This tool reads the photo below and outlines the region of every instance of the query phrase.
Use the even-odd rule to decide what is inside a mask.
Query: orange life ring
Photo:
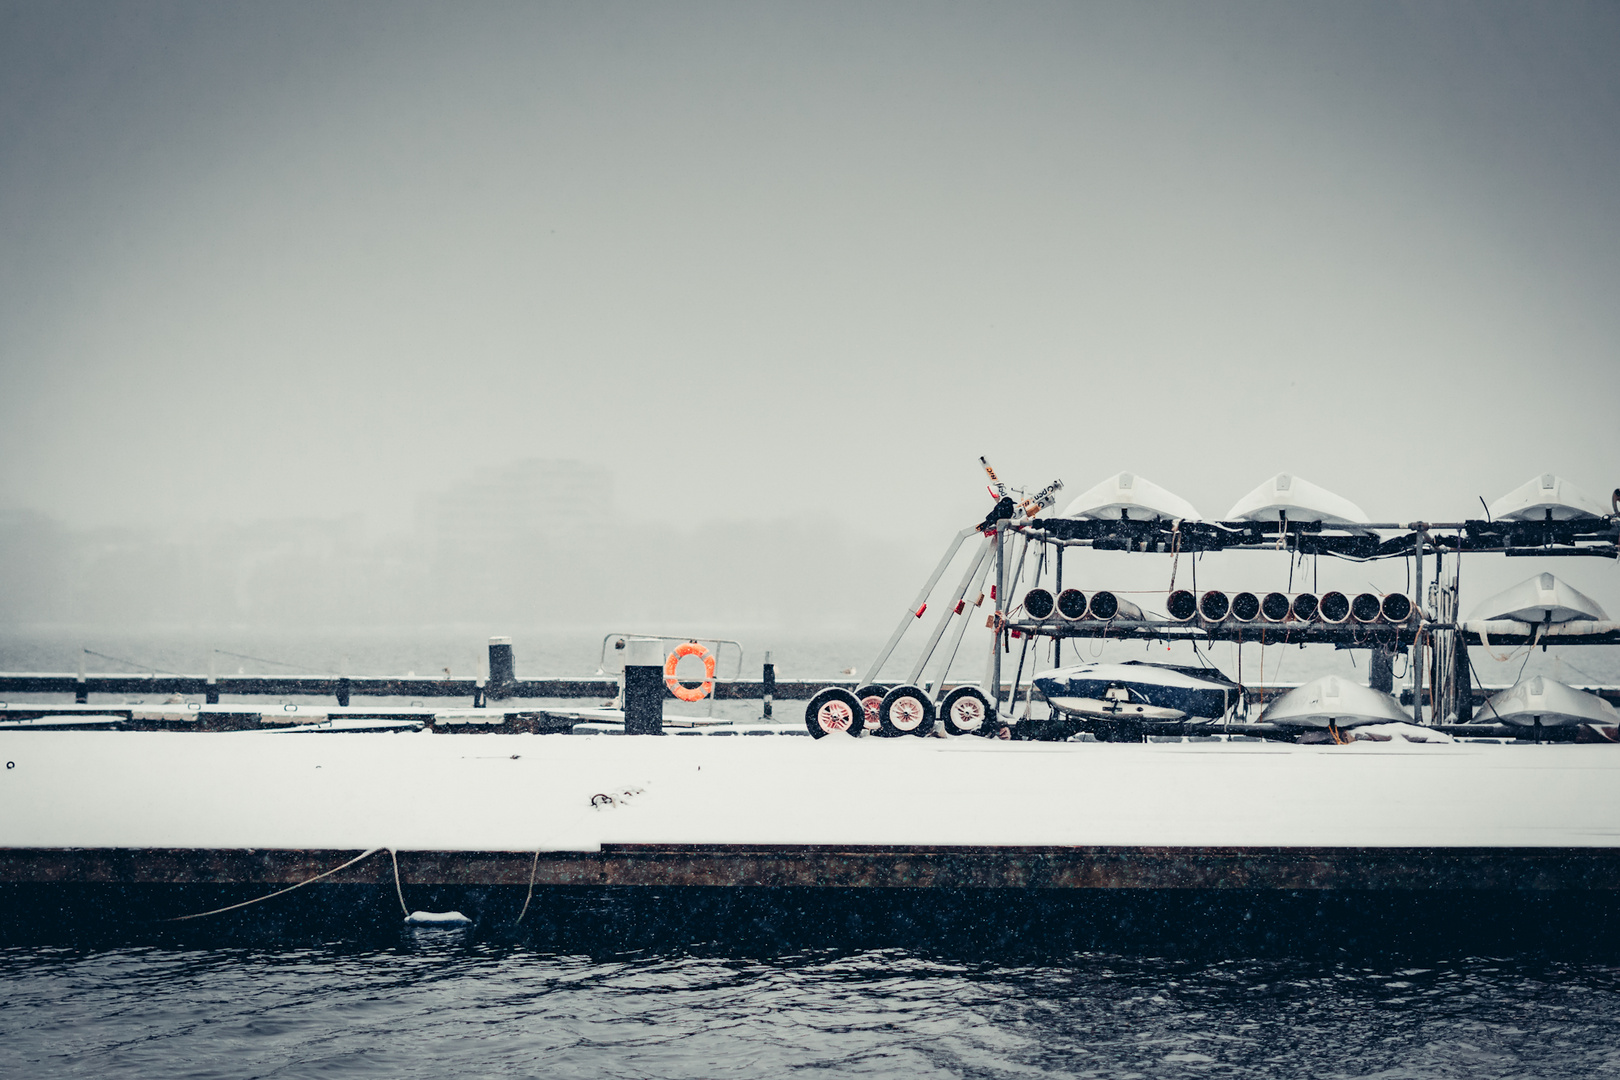
[[[715,659],[704,646],[695,641],[689,641],[678,646],[668,655],[664,667],[667,685],[674,697],[682,701],[693,702],[702,700],[712,692],[714,687]],[[699,657],[703,662],[705,669],[705,681],[697,688],[687,689],[676,676],[676,669],[680,658],[690,655]]]

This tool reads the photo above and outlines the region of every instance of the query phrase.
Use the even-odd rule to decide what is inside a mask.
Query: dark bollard
[[[1456,722],[1461,723],[1470,723],[1473,719],[1473,694],[1471,666],[1469,660],[1468,647],[1463,640],[1461,634],[1455,636],[1455,684],[1457,688],[1457,711]]]
[[[336,696],[337,702],[340,707],[348,707],[350,703],[351,685],[351,679],[347,676],[341,676],[338,682]]]
[[[764,658],[762,680],[763,706],[763,718],[769,720],[772,716],[772,706],[775,683],[775,669],[772,660],[772,653],[767,651]]]
[[[88,694],[86,683],[86,673],[85,654],[82,649],[78,667],[75,700],[77,704],[87,704]]]
[[[1392,653],[1382,647],[1376,646],[1370,651],[1369,666],[1369,688],[1387,693],[1393,692]]]
[[[626,641],[624,676],[625,735],[662,735],[662,711],[665,692],[663,666],[665,657],[663,643],[655,639],[631,638]]]
[[[511,697],[515,675],[513,648],[510,637],[498,636],[489,638],[488,651],[488,661],[489,673],[486,695],[490,700],[503,700]]]

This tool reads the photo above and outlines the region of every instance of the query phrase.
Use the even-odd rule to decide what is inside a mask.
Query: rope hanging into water
[[[254,899],[207,911],[171,918],[166,922],[184,921],[218,914],[246,907],[287,893],[330,876],[358,863],[384,849],[380,847],[374,847],[332,869],[288,887]],[[397,885],[398,880],[396,863],[395,872]]]
[[[521,923],[524,917],[532,899],[536,877],[538,860],[540,850],[536,849],[531,866],[531,870],[525,902],[514,925]]]
[[[394,882],[396,886],[396,892],[404,916],[409,919],[411,912],[404,899],[397,861],[397,857],[393,848],[388,849],[393,867]]]

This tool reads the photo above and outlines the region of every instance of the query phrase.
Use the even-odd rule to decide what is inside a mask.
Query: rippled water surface
[[[474,1076],[765,1077],[810,1070],[832,1075],[1024,1077],[1043,1076],[1511,1077],[1596,1076],[1620,1070],[1620,967],[1582,963],[1474,957],[1416,966],[1335,960],[1201,959],[1081,952],[1016,964],[969,961],[914,949],[820,950],[758,958],[684,949],[591,956],[475,940],[455,931],[420,930],[380,947],[0,949],[0,1075],[130,1077]]]

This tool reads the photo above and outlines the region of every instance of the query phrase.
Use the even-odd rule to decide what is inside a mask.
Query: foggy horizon
[[[833,591],[862,597],[839,616],[886,624],[951,535],[986,512],[979,453],[1020,487],[1065,480],[1060,502],[1122,469],[1153,479],[1214,518],[1267,476],[1289,471],[1354,500],[1376,520],[1460,520],[1531,476],[1555,471],[1603,502],[1619,480],[1620,296],[1620,10],[1601,4],[1164,5],[469,6],[0,4],[0,504],[15,522],[37,514],[71,538],[107,532],[183,545],[258,529],[265,549],[342,520],[372,562],[417,535],[420,500],[526,459],[577,460],[614,477],[612,527],[632,522],[646,544],[624,556],[662,565],[669,545],[703,563],[718,591],[738,598],[777,576],[776,618],[809,618]],[[700,538],[749,530],[757,568],[732,572]],[[1609,566],[1566,568],[1576,586],[1620,610],[1620,591]],[[193,592],[238,556],[218,553],[172,571]],[[657,603],[716,613],[674,585]],[[381,583],[389,620],[413,617]]]

